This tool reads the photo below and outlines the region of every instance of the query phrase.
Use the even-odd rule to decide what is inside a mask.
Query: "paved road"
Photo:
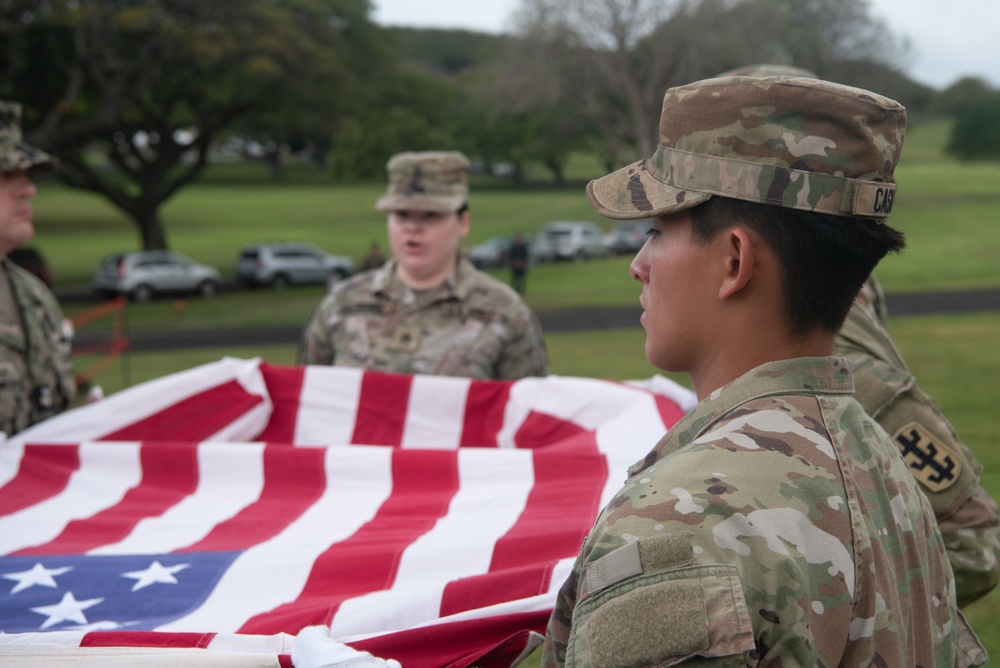
[[[302,326],[275,326],[248,329],[244,328],[159,332],[136,332],[129,335],[133,351],[145,351],[203,347],[244,346],[294,343],[299,340]],[[887,306],[892,317],[899,317],[940,313],[966,313],[982,311],[1000,311],[1000,290],[970,290],[941,293],[918,293],[887,296]],[[641,309],[637,306],[542,311],[537,314],[545,332],[581,331],[638,327]],[[79,334],[75,340],[77,347],[102,342],[107,337]]]

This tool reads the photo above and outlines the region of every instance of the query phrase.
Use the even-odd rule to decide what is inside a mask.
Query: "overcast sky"
[[[1000,87],[1000,0],[870,0],[873,15],[883,19],[897,36],[908,38],[911,44],[909,60],[903,69],[916,80],[941,90],[965,75],[979,76],[994,86]],[[520,4],[520,0],[373,0],[375,20],[383,25],[472,29],[497,33],[508,29],[510,15]]]

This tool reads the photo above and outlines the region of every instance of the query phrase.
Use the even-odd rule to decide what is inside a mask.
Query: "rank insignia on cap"
[[[425,193],[425,189],[422,182],[423,174],[419,165],[414,168],[412,176],[407,187],[407,194]]]
[[[893,436],[895,443],[915,479],[932,492],[939,492],[948,488],[958,480],[962,467],[962,460],[950,446],[940,441],[919,423],[912,422],[899,429]]]

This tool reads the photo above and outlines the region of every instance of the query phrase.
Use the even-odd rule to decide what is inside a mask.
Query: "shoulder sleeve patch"
[[[927,429],[917,422],[910,422],[894,433],[893,438],[895,443],[914,478],[932,492],[940,492],[950,487],[958,481],[963,465],[963,460],[951,445],[937,438]]]
[[[673,665],[693,656],[717,659],[714,665],[744,666],[747,654],[755,648],[751,621],[737,568],[727,565],[706,565],[644,575],[608,588],[578,606],[568,648],[566,664],[584,668],[623,668],[648,665]]]

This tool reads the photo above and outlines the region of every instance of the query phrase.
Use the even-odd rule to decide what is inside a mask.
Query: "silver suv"
[[[170,251],[141,251],[129,253],[107,255],[94,272],[93,283],[94,289],[104,295],[125,295],[136,301],[147,301],[160,294],[195,293],[205,297],[214,297],[218,292],[222,283],[219,271],[213,267],[197,263],[182,254]]]
[[[606,257],[612,254],[606,239],[606,233],[594,223],[586,221],[555,221],[545,225],[536,237],[532,245],[532,256],[539,261],[556,260],[581,260],[598,257]]]
[[[324,283],[331,284],[355,272],[354,261],[350,257],[329,254],[315,245],[296,242],[280,242],[278,243],[254,244],[242,249],[236,263],[235,270],[237,280],[242,284],[251,286],[268,285],[275,287],[283,287],[293,284]]]

